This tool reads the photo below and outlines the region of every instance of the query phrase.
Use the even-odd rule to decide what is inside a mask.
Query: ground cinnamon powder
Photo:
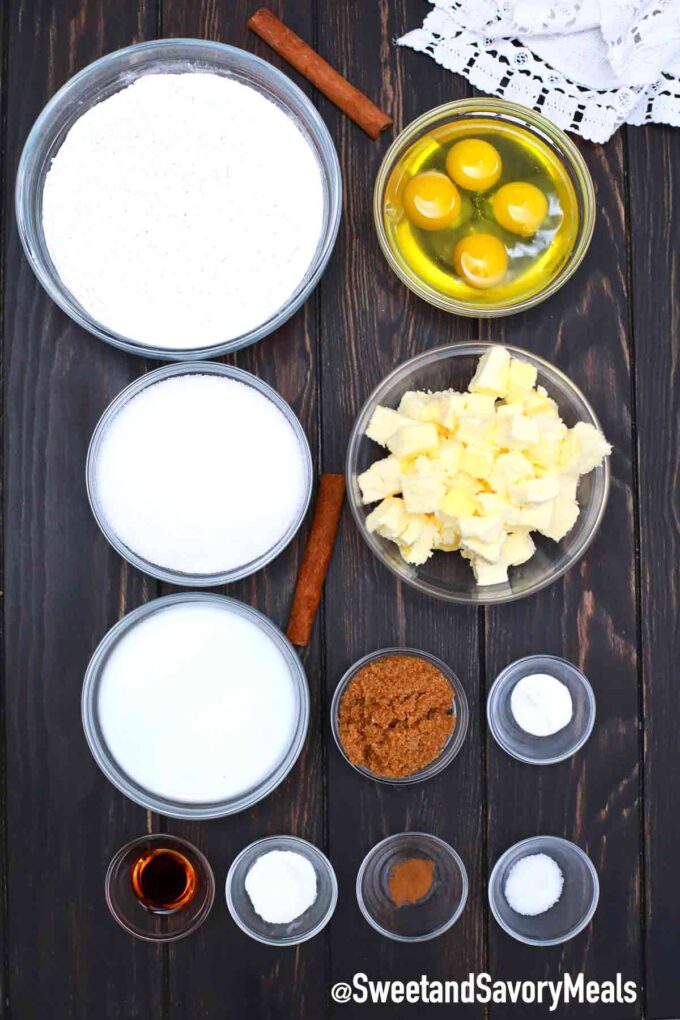
[[[406,904],[415,904],[426,896],[432,886],[434,870],[434,862],[425,858],[408,858],[397,863],[391,868],[388,879],[388,888],[390,897],[395,905],[400,907]]]
[[[350,761],[384,777],[407,776],[431,763],[439,754],[455,725],[455,711],[450,684],[442,673],[425,658],[407,655],[387,655],[370,662],[359,670],[349,683],[340,703],[338,723],[341,743]]]

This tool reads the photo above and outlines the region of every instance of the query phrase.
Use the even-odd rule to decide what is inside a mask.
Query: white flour
[[[214,73],[150,74],[85,112],[70,130],[47,175],[43,195],[43,225],[49,252],[63,283],[94,318],[109,329],[144,344],[176,349],[209,346],[237,337],[263,323],[283,305],[302,280],[314,256],[322,230],[324,199],[320,166],[309,143],[288,114],[252,88]]]

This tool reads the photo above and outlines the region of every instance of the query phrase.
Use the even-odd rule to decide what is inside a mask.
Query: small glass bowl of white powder
[[[270,387],[251,374],[230,366],[208,363],[166,366],[141,377],[120,393],[103,414],[90,442],[86,470],[87,494],[97,523],[112,546],[130,563],[156,578],[185,586],[216,586],[248,576],[274,559],[292,539],[302,523],[311,497],[313,479],[311,455],[304,431],[289,405]]]
[[[499,674],[491,688],[487,702],[487,716],[490,730],[497,742],[509,755],[525,763],[543,765],[558,763],[574,754],[585,744],[593,729],[596,712],[595,696],[588,680],[575,665],[558,657],[547,655],[532,655],[513,662]]]
[[[560,944],[574,937],[588,925],[596,910],[599,898],[599,879],[594,866],[585,852],[575,844],[563,838],[551,836],[536,836],[522,841],[509,848],[498,860],[490,876],[488,887],[490,908],[498,924],[512,937],[528,945],[547,946]]]
[[[325,927],[335,910],[338,888],[334,869],[325,855],[311,843],[293,836],[274,836],[261,839],[244,848],[231,864],[226,881],[226,900],[232,918],[245,933],[257,941],[273,946],[294,945],[311,939]]]
[[[20,236],[30,263],[48,294],[75,322],[108,343],[143,356],[171,360],[199,360],[242,348],[273,332],[301,306],[320,279],[333,249],[340,219],[342,186],[338,159],[330,134],[313,104],[291,80],[271,64],[237,48],[208,40],[155,40],[116,51],[89,65],[56,93],[39,116],[27,140],[16,178],[16,211]]]

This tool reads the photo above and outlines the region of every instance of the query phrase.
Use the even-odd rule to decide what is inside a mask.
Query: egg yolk
[[[508,260],[504,245],[497,237],[488,234],[476,233],[468,236],[459,241],[454,251],[454,264],[456,271],[470,286],[480,289],[491,288],[499,283],[507,270]]]
[[[533,184],[522,182],[514,182],[503,185],[493,196],[491,200],[492,209],[497,222],[507,230],[526,238],[536,233],[548,211],[548,202],[544,193]]]
[[[435,171],[426,171],[411,178],[404,187],[402,202],[405,212],[411,222],[422,229],[432,231],[442,229],[452,225],[459,215],[461,208],[461,197],[457,188],[445,174]]]
[[[484,140],[471,138],[459,141],[451,147],[446,158],[446,171],[458,186],[468,190],[482,192],[493,186],[499,180],[502,170],[502,160],[496,148]]]

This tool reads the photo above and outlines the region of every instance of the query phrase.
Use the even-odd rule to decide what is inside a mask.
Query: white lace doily
[[[447,69],[464,75],[478,89],[538,110],[562,128],[595,142],[604,142],[624,123],[639,125],[655,121],[680,126],[680,0],[428,0],[435,8],[426,16],[423,26],[402,37],[397,43],[428,54]]]

